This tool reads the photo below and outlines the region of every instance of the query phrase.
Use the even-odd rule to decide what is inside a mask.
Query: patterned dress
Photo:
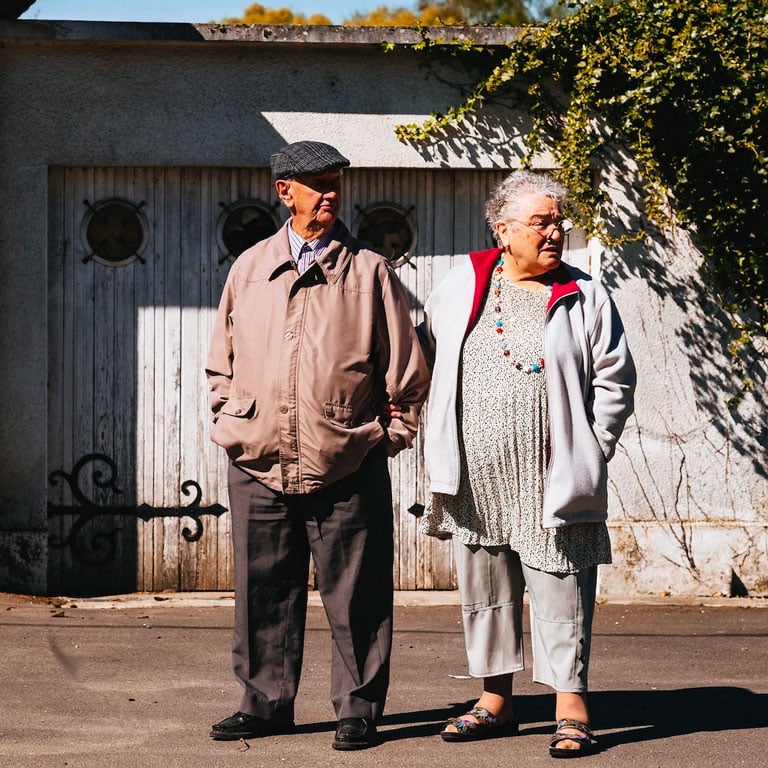
[[[479,318],[463,344],[458,407],[460,434],[461,480],[457,496],[434,493],[420,525],[423,533],[444,538],[453,536],[465,544],[489,546],[509,545],[527,566],[553,573],[571,573],[592,565],[611,562],[610,541],[605,523],[577,523],[557,528],[543,528],[542,517],[547,447],[547,401],[544,371],[527,373],[514,365],[517,360],[525,368],[543,358],[543,326],[550,291],[529,291],[503,279],[498,297],[490,295]],[[503,325],[501,334],[496,330],[499,317]],[[500,344],[505,342],[509,355],[505,356]]]

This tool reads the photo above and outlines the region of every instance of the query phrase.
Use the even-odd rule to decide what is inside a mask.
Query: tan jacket
[[[428,389],[429,375],[409,314],[407,296],[386,259],[364,248],[340,223],[336,237],[318,261],[299,277],[291,258],[286,224],[279,232],[245,251],[232,266],[218,309],[206,370],[211,388],[214,419],[212,440],[226,449],[230,459],[273,489],[287,493],[311,493],[357,470],[367,453],[384,439],[389,456],[410,445],[417,429],[418,414]],[[403,416],[385,428],[381,418],[390,400],[403,406]]]

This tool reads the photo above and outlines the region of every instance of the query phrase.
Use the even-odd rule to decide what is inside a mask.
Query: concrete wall
[[[603,571],[602,590],[611,593],[718,595],[768,595],[768,410],[766,406],[765,338],[756,340],[756,359],[748,372],[754,387],[734,409],[726,403],[740,390],[743,374],[736,370],[730,348],[729,320],[706,289],[702,275],[703,260],[688,234],[679,230],[660,232],[643,217],[642,192],[632,183],[634,163],[628,155],[619,153],[601,169],[603,184],[613,192],[608,214],[615,235],[642,224],[648,234],[642,241],[605,252],[602,279],[611,288],[625,319],[640,374],[636,412],[629,424],[612,466],[614,567]]]
[[[410,146],[396,140],[393,129],[399,122],[417,122],[455,102],[460,75],[447,64],[435,78],[409,50],[384,53],[377,40],[415,42],[414,31],[44,22],[0,22],[0,346],[0,414],[0,589],[45,593],[46,554],[47,202],[47,170],[50,165],[170,165],[261,166],[278,145],[302,138],[324,139],[338,146],[356,167],[512,167],[518,164],[526,116],[499,108],[484,110],[463,132],[431,146]],[[603,274],[624,316],[640,373],[637,411],[612,466],[612,527],[616,564],[602,570],[602,593],[728,594],[745,589],[751,594],[768,594],[768,496],[764,367],[752,372],[759,385],[732,414],[724,404],[738,386],[727,351],[727,321],[701,290],[700,257],[684,232],[652,232],[643,243],[602,254]],[[613,202],[612,223],[619,230],[642,222],[642,203],[629,158],[619,156],[602,169]],[[494,43],[505,31],[483,30]]]

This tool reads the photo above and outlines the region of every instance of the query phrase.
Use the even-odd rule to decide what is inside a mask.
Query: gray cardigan
[[[549,416],[550,451],[544,500],[543,518],[545,527],[559,527],[570,523],[604,521],[607,516],[607,465],[633,407],[636,372],[618,312],[603,286],[579,269],[563,264],[554,273],[553,288],[544,327],[544,354]],[[432,492],[456,495],[459,487],[460,463],[457,412],[458,377],[463,342],[479,316],[501,248],[469,254],[471,258],[452,269],[431,294],[425,305],[425,319],[417,330],[432,371],[424,454]]]

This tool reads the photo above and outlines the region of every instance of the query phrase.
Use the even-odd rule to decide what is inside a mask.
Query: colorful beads
[[[503,356],[510,358],[510,361],[515,368],[527,374],[534,373],[539,373],[543,371],[545,366],[545,360],[542,358],[537,362],[526,365],[512,358],[506,341],[502,340],[499,345]],[[495,321],[495,327],[496,333],[503,337],[504,329],[504,321],[500,318]],[[493,282],[494,288],[494,293],[496,297],[500,297],[503,282],[500,280]],[[494,309],[495,313],[499,314],[503,311],[499,302],[496,302]],[[497,263],[496,273],[500,273],[504,262],[500,259]]]

